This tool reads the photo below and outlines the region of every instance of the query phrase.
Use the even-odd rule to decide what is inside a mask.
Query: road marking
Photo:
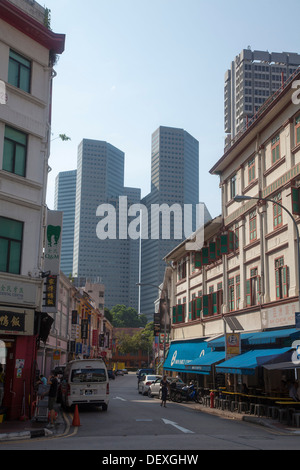
[[[136,419],[136,421],[141,422],[151,422],[154,420],[150,419]]]
[[[194,432],[180,426],[176,423],[167,419],[163,419],[162,417],[163,422],[166,424],[171,425],[175,427],[184,433],[194,433]]]
[[[118,399],[122,401],[127,401],[127,400],[121,397],[115,397],[112,399]]]

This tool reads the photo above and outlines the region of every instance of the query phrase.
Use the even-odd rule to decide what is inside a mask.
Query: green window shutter
[[[215,259],[216,261],[216,243],[214,242],[210,242],[209,245],[209,256],[210,260],[214,261]]]
[[[222,254],[227,254],[228,252],[228,234],[224,234],[220,236],[221,253]]]
[[[292,206],[292,213],[296,215],[300,215],[300,197],[299,199],[300,188],[293,187],[291,188]]]
[[[209,248],[207,247],[203,247],[202,250],[202,264],[204,265],[208,265],[209,263]]]
[[[183,320],[183,305],[181,304],[180,303],[177,307],[177,322],[182,322]]]
[[[201,268],[202,266],[202,252],[200,251],[201,252],[196,252],[195,255],[195,267],[197,268]]]
[[[192,318],[192,301],[190,301],[189,304],[189,320],[193,319]]]
[[[217,238],[216,241],[216,255],[217,259],[221,257],[221,242],[220,238]]]
[[[202,306],[202,297],[196,299],[196,318],[200,318],[201,314]]]
[[[213,292],[215,293],[212,293],[212,312],[213,314],[217,314],[217,292]]]
[[[282,270],[283,274],[283,298],[287,298],[288,296],[288,268],[287,266],[283,266]]]
[[[177,321],[177,306],[173,306],[173,323],[174,325]]]
[[[209,314],[209,295],[203,295],[203,316],[208,316]]]
[[[235,235],[233,231],[229,231],[228,234],[228,240],[229,240],[228,244],[229,252],[235,251],[234,250],[234,237]]]
[[[246,306],[251,306],[251,288],[250,279],[246,280]]]

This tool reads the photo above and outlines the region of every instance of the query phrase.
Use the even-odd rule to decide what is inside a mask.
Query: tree
[[[146,315],[142,314],[143,315],[138,315],[137,311],[131,307],[127,307],[124,305],[118,304],[109,311],[112,317],[111,324],[115,327],[123,328],[128,327],[134,327],[132,328],[144,327],[147,323],[147,319]]]

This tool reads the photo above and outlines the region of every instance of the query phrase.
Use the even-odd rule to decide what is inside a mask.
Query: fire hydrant
[[[211,391],[210,394],[210,408],[214,408],[214,396],[215,396],[213,391]]]

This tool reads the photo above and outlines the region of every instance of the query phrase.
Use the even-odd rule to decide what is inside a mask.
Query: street
[[[198,455],[199,450],[291,450],[300,448],[300,435],[289,435],[282,432],[238,420],[225,419],[200,411],[193,409],[191,404],[186,405],[168,402],[166,408],[160,406],[160,401],[156,398],[149,398],[138,393],[136,375],[132,373],[110,381],[110,402],[107,413],[95,408],[90,410],[79,407],[80,427],[72,427],[72,414],[65,413],[65,418],[69,424],[63,435],[17,442],[4,442],[0,444],[0,450],[101,450],[103,464],[122,463],[117,460],[113,462],[114,458],[127,455],[136,456],[146,464],[160,463],[154,460],[155,451],[159,453],[165,464],[169,463],[166,456],[180,452],[181,457],[185,458],[189,455]],[[133,466],[138,462],[127,461],[128,466]],[[150,452],[136,452],[142,450]]]

